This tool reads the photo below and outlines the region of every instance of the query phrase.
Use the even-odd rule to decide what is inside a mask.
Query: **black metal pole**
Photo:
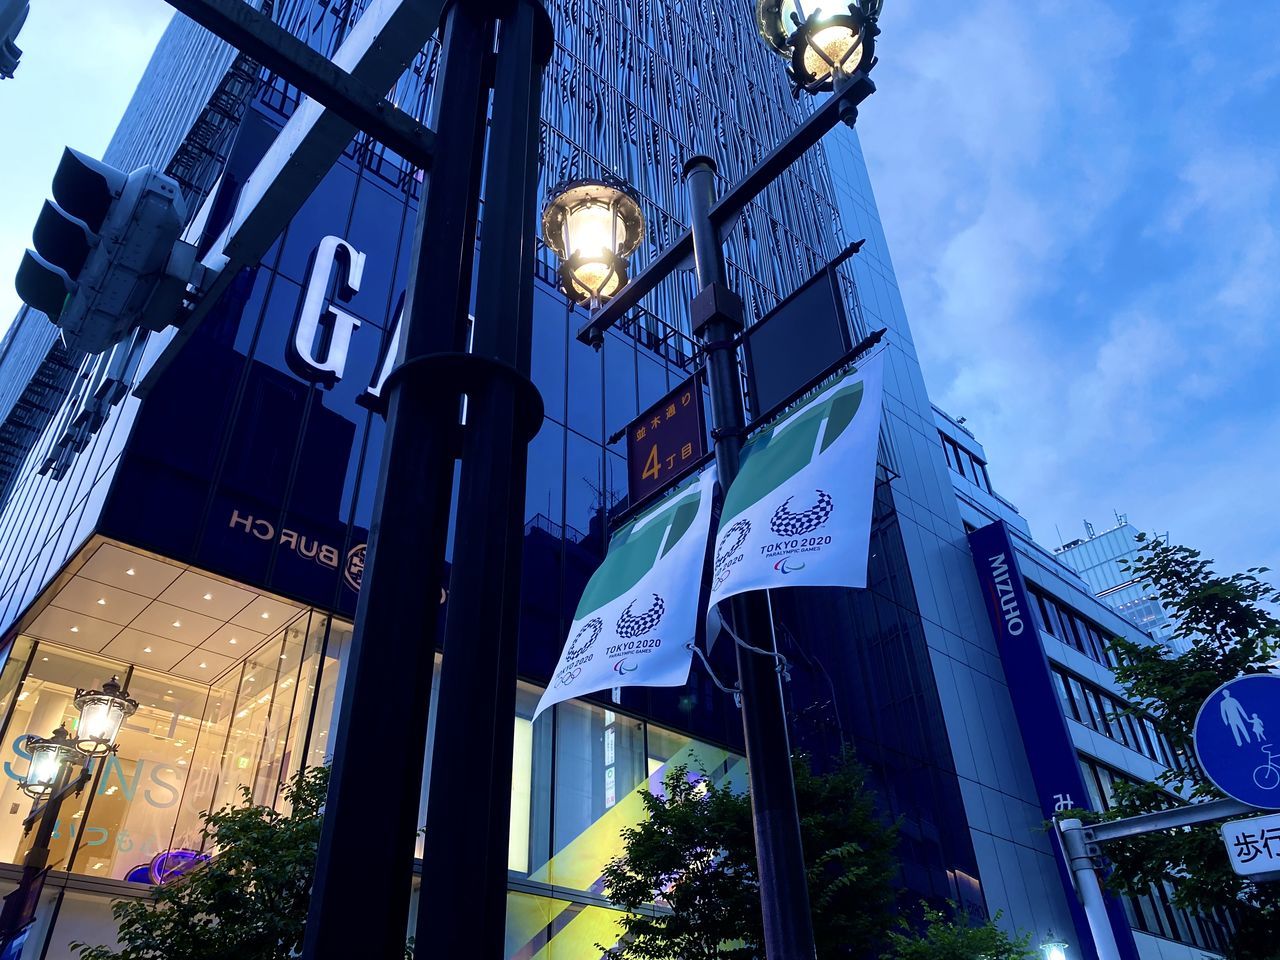
[[[43,808],[33,842],[24,856],[22,874],[17,888],[5,897],[3,908],[0,912],[0,948],[7,946],[34,919],[43,877],[48,864],[51,842],[65,796],[74,786],[70,778],[72,763],[63,763]]]
[[[392,960],[403,956],[408,924],[414,840],[417,831],[429,703],[458,427],[459,395],[432,361],[462,350],[469,304],[488,87],[486,77],[496,21],[474,3],[456,2],[447,9],[435,94],[438,155],[420,202],[413,243],[413,271],[407,291],[399,365],[384,387],[388,400],[386,431],[370,531],[367,559],[337,721],[331,776],[303,952],[307,960],[347,960],[355,956]]]
[[[814,960],[816,954],[782,689],[776,658],[736,646],[763,921],[765,953],[768,960]],[[742,326],[742,302],[725,287],[725,267],[720,238],[710,216],[714,197],[715,163],[707,156],[692,157],[683,170],[689,198],[692,241],[699,292],[693,303],[694,330],[704,346],[710,388],[716,461],[720,486],[725,490],[738,474],[745,416],[735,337]],[[769,652],[774,649],[772,623],[765,594],[755,591],[730,599],[730,615],[736,632],[746,644]]]
[[[531,351],[538,138],[542,71],[551,56],[551,22],[537,0],[518,0],[501,20],[479,257],[473,354],[459,360],[468,395],[453,562],[455,570],[447,614],[432,762],[415,950],[418,960],[505,959],[505,926],[512,767],[527,445],[542,422],[542,399],[528,377]]]

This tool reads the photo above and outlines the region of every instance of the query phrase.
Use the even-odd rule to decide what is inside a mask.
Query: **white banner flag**
[[[883,349],[749,441],[743,448],[741,471],[728,489],[716,539],[710,605],[746,591],[796,586],[865,587],[882,401]]]
[[[534,715],[554,704],[581,695],[622,686],[681,686],[687,681],[693,652],[686,647],[695,637],[712,509],[715,470],[713,466],[614,534],[604,560],[588,582],[553,677]]]

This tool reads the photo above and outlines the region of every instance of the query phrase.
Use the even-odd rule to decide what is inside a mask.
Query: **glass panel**
[[[29,671],[22,682],[3,739],[5,775],[0,793],[0,861],[19,863],[33,836],[23,837],[22,823],[33,804],[18,788],[27,770],[29,754],[21,743],[27,733],[48,737],[60,723],[74,731],[78,714],[72,702],[76,688],[95,688],[115,673],[126,679],[128,670],[124,665],[103,659],[96,654],[38,644]],[[78,798],[68,798],[64,804],[51,846],[50,867],[64,870],[72,851],[72,844],[84,815],[84,806],[93,791],[86,788]],[[94,788],[105,788],[99,781]]]
[[[553,711],[544,712],[535,722],[532,718],[542,691],[532,685],[520,683],[517,690],[511,805],[511,821],[508,869],[527,876],[532,862],[544,863],[549,856],[552,766],[551,759],[553,720]]]
[[[610,947],[618,942],[623,932],[621,925],[622,913],[605,907],[591,906],[523,893],[510,892],[507,899],[506,944],[505,954],[508,960],[524,960],[535,957],[539,960],[580,960],[602,956],[600,946]]]
[[[640,820],[644,809],[636,788],[646,781],[642,722],[607,709],[574,701],[558,705],[556,715],[553,859],[529,875],[533,879],[572,889],[588,891],[597,889],[604,863],[621,852],[620,829]]]
[[[79,872],[123,880],[134,867],[147,866],[156,854],[171,849],[180,801],[189,774],[210,690],[202,685],[136,669],[129,681],[129,693],[140,703],[137,712],[125,721],[118,738],[119,752],[103,759],[85,817],[74,868]]]

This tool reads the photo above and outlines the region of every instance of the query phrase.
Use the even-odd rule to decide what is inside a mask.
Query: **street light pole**
[[[372,512],[367,558],[332,746],[333,759],[303,951],[306,960],[346,960],[351,956],[402,957],[409,920],[414,837],[417,833],[430,694],[459,426],[461,387],[444,369],[465,349],[465,327],[469,306],[495,16],[479,3],[457,0],[446,10],[434,102],[437,159],[423,185],[413,241],[412,265],[396,367],[383,386],[388,403],[381,465]],[[380,802],[369,802],[375,784]]]
[[[784,703],[767,598],[761,591],[754,591],[730,599],[730,614],[739,642],[736,649],[763,921],[765,954],[771,960],[813,960],[816,954]],[[725,263],[720,238],[710,216],[714,198],[715,165],[709,156],[693,156],[684,167],[698,288],[690,310],[693,329],[705,352],[711,399],[714,447],[720,487],[727,490],[739,471],[745,416],[735,337],[743,329],[743,307],[740,298],[725,286]]]

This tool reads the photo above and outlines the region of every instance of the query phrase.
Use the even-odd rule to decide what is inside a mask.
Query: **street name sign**
[[[688,473],[706,454],[706,432],[700,374],[694,374],[633,421],[627,428],[628,490],[630,505],[639,504]]]
[[[1259,881],[1280,879],[1280,814],[1270,814],[1250,819],[1228,822],[1221,826],[1221,832],[1233,870],[1239,875]]]
[[[1237,678],[1217,688],[1200,708],[1194,725],[1193,740],[1196,755],[1207,777],[1227,795],[1241,802],[1265,809],[1280,809],[1280,674],[1253,674]]]

